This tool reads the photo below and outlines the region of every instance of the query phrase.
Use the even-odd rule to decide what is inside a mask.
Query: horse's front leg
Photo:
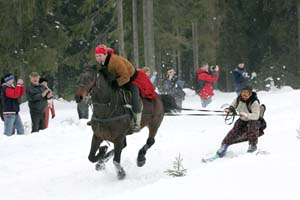
[[[115,166],[117,172],[117,176],[119,180],[121,180],[125,178],[126,174],[125,170],[123,168],[120,163],[121,158],[121,154],[123,149],[126,145],[126,137],[119,139],[118,142],[114,143],[114,157],[113,162]]]
[[[105,163],[109,161],[108,160],[114,155],[114,149],[113,149],[108,152],[107,151],[108,146],[107,148],[107,146],[103,146],[99,148],[99,150],[100,158],[95,167],[97,171],[100,171],[105,169]]]
[[[100,150],[100,144],[101,144],[103,140],[102,139],[95,136],[95,134],[93,134],[91,145],[90,152],[88,157],[89,161],[93,163],[97,162],[100,158],[101,157]],[[99,152],[96,156],[96,154],[98,150],[99,149]]]

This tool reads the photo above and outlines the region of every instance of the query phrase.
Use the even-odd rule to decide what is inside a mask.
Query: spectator
[[[11,74],[7,74],[9,75],[4,76],[4,82],[2,86],[1,92],[1,96],[3,107],[3,112],[2,110],[4,121],[4,135],[9,136],[13,135],[15,133],[15,129],[17,130],[17,134],[19,135],[23,135],[24,133],[24,129],[22,121],[19,115],[20,108],[19,105],[18,99],[24,95],[25,88],[24,87],[24,83],[22,79],[18,79],[16,88],[14,85],[14,76]]]
[[[47,100],[47,104],[48,103],[46,108],[45,109],[45,128],[48,128],[50,112],[51,112],[51,118],[53,119],[55,117],[55,113],[54,104],[53,98],[51,98]],[[48,87],[48,80],[44,78],[40,78],[39,83],[45,87],[45,88],[50,90],[51,91]]]
[[[174,97],[176,101],[176,103],[181,109],[182,107],[182,103],[185,98],[185,94],[183,90],[184,82],[185,81],[180,80],[178,76],[175,73],[174,69],[172,68],[168,68],[167,71],[167,79],[163,82],[162,91],[163,93],[168,94]]]
[[[26,93],[28,104],[30,111],[31,118],[32,124],[32,133],[41,130],[45,129],[45,110],[47,106],[47,100],[53,97],[53,95],[51,91],[40,84],[39,83],[40,75],[36,72],[32,72],[29,77],[30,77],[30,83],[27,88]]]
[[[247,70],[246,72],[245,64],[242,62],[241,61],[235,69],[234,69],[232,73],[234,86],[235,90],[235,92],[239,95],[242,89],[243,88],[250,83],[250,75],[249,77]]]
[[[212,97],[214,96],[213,89],[213,83],[217,81],[219,77],[219,68],[217,64],[215,67],[211,67],[211,70],[209,70],[209,68],[208,63],[203,63],[201,67],[197,69],[198,82],[199,88],[198,87],[199,93],[197,94],[199,94],[201,101],[203,109],[204,108],[209,104],[212,102]]]
[[[142,69],[147,75],[150,79],[151,83],[154,83],[156,79],[157,73],[158,72],[153,72],[152,77],[151,75],[151,71],[150,67],[145,67],[147,66],[143,67]]]

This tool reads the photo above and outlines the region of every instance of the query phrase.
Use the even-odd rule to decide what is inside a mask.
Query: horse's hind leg
[[[138,167],[142,167],[145,163],[146,162],[146,158],[145,156],[147,152],[148,149],[155,143],[155,139],[154,138],[158,129],[158,127],[149,126],[149,136],[146,143],[139,151],[137,159],[137,165]]]
[[[114,157],[113,162],[116,168],[118,179],[120,180],[125,178],[126,174],[125,170],[123,168],[120,163],[121,159],[122,148],[126,147],[126,137],[119,139],[119,141],[115,143],[114,144]]]

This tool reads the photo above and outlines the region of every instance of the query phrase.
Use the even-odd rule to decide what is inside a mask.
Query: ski
[[[216,154],[214,155],[206,158],[202,158],[201,161],[204,163],[212,162],[213,161],[219,158],[221,158]]]
[[[244,154],[245,153],[238,153],[238,154],[231,152],[233,151],[229,151],[224,155],[226,156],[220,157],[219,155],[215,154],[209,157],[203,158],[200,160],[204,163],[212,162],[220,158],[224,158],[226,159],[230,158],[229,159],[237,157]]]

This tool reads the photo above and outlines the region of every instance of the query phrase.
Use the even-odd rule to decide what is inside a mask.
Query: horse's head
[[[79,82],[76,93],[75,98],[76,102],[78,103],[82,101],[83,100],[85,100],[89,93],[95,85],[96,81],[97,74],[95,68],[91,66],[85,66],[84,70],[83,71],[80,75]]]

